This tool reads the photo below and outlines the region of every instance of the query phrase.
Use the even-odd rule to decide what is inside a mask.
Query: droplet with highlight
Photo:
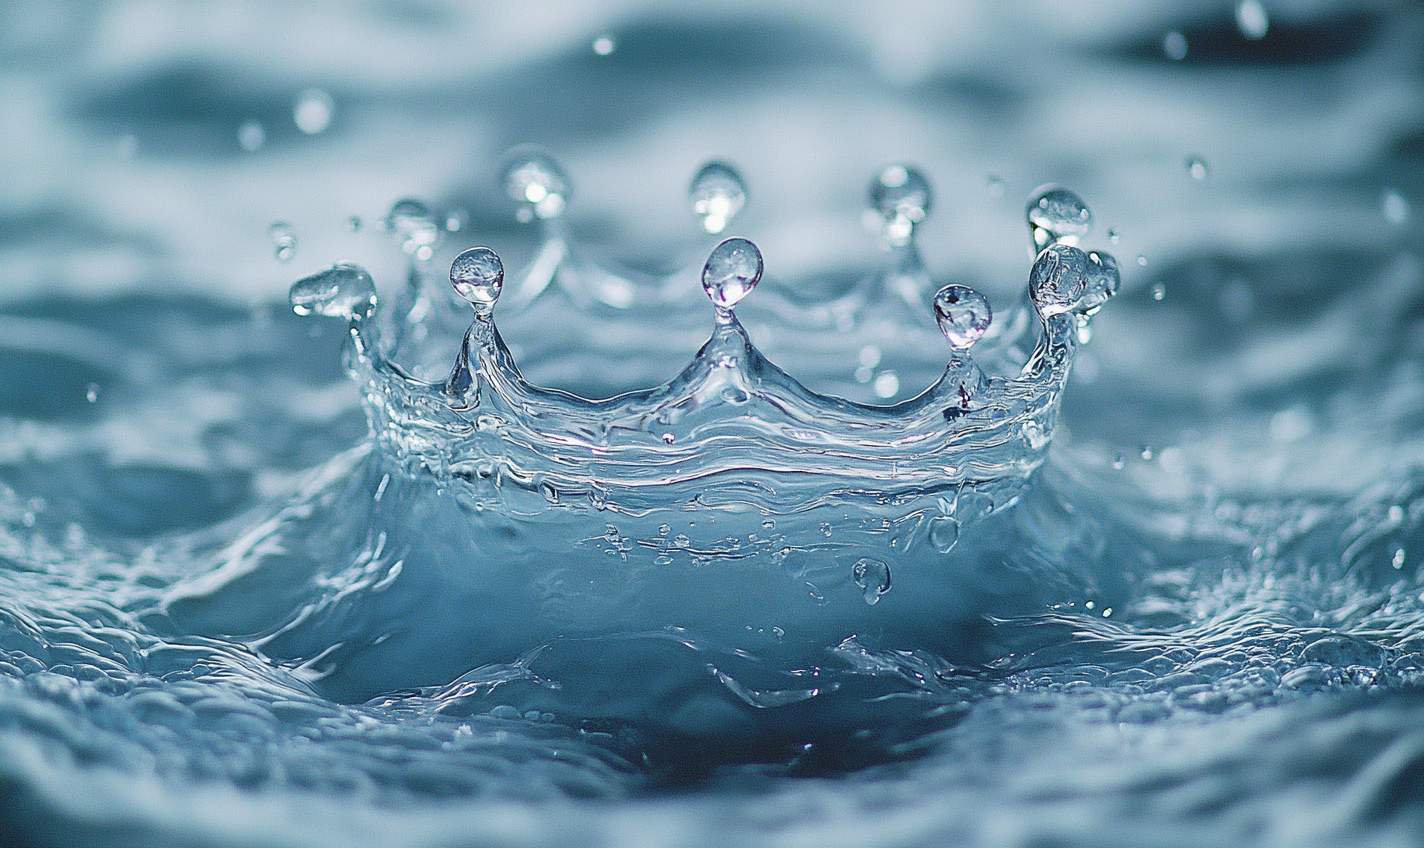
[[[1026,214],[1035,253],[1053,244],[1062,243],[1068,246],[1076,246],[1079,240],[1087,236],[1092,230],[1092,213],[1081,197],[1071,190],[1057,185],[1049,185],[1038,188],[1031,196],[1026,208]]]
[[[450,274],[451,285],[460,297],[471,304],[478,315],[489,315],[502,290],[504,271],[502,260],[492,249],[485,247],[475,247],[462,252],[452,263]]]
[[[1235,19],[1241,35],[1249,40],[1260,40],[1267,34],[1269,27],[1269,19],[1265,9],[1258,0],[1240,0],[1235,9]]]
[[[702,271],[702,281],[705,292],[714,305],[723,310],[731,310],[757,286],[763,271],[763,258],[757,246],[751,241],[741,238],[730,238],[718,245],[711,253]]]
[[[1116,294],[1120,285],[1120,273],[1117,261],[1112,255],[1102,251],[1088,251],[1086,270],[1087,277],[1083,293],[1076,308],[1092,314]]]
[[[902,164],[893,164],[886,167],[872,180],[869,191],[869,201],[873,209],[880,214],[883,221],[883,234],[896,246],[907,244],[913,235],[914,226],[925,219],[932,207],[933,193],[928,180],[918,169]]]
[[[1045,319],[1077,308],[1087,288],[1089,262],[1085,253],[1077,248],[1063,244],[1053,244],[1043,250],[1035,262],[1029,276],[1029,294],[1039,312]]]
[[[1188,175],[1195,181],[1204,181],[1208,175],[1208,169],[1206,161],[1200,156],[1193,155],[1188,157],[1185,161],[1185,167]]]
[[[700,217],[705,231],[711,234],[722,233],[744,206],[747,195],[744,182],[739,173],[728,164],[714,161],[704,165],[693,178],[689,191],[689,199],[694,213]]]
[[[934,310],[938,325],[953,349],[960,351],[967,350],[983,336],[991,324],[992,314],[989,303],[983,295],[970,287],[959,285],[947,285],[938,291],[934,299]]]
[[[361,266],[349,263],[341,263],[297,281],[291,288],[288,299],[297,315],[315,314],[357,321],[368,319],[375,311],[377,300],[374,282],[369,273]]]
[[[273,243],[275,258],[281,262],[288,262],[294,257],[297,246],[297,241],[290,224],[281,221],[270,224],[269,233]]]
[[[334,115],[335,105],[331,96],[320,88],[309,88],[300,92],[293,108],[293,120],[300,131],[308,135],[315,135],[327,130]]]
[[[397,240],[403,252],[420,261],[430,260],[444,236],[432,213],[425,204],[417,200],[408,198],[395,202],[385,220],[385,227]]]
[[[515,152],[503,171],[502,182],[509,197],[521,204],[519,218],[526,222],[534,218],[545,219],[555,218],[563,213],[571,190],[571,184],[561,166],[551,157],[541,151],[531,148],[523,148]]]

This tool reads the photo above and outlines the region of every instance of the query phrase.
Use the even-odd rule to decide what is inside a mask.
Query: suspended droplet
[[[707,233],[716,234],[723,232],[746,203],[746,188],[740,174],[728,164],[713,161],[703,166],[694,177],[689,190],[689,197],[694,213],[701,217],[703,227]]]
[[[763,258],[757,246],[749,240],[741,238],[730,238],[718,245],[711,253],[702,271],[702,284],[710,300],[720,309],[730,310],[757,286],[763,271]]]
[[[1040,314],[1046,318],[1076,309],[1087,288],[1089,260],[1082,250],[1063,244],[1054,244],[1044,249],[1037,258],[1030,273],[1029,284],[1030,296]]]
[[[444,228],[446,232],[453,233],[461,230],[468,224],[468,212],[464,209],[457,208],[448,211],[445,217]]]
[[[872,387],[877,397],[886,400],[894,398],[900,391],[900,381],[896,372],[887,370],[876,375]]]
[[[1185,167],[1188,174],[1195,181],[1204,181],[1208,175],[1208,169],[1207,164],[1204,159],[1199,156],[1194,155],[1188,157],[1185,161]]]
[[[297,241],[289,223],[279,221],[270,225],[269,232],[273,242],[275,258],[281,262],[289,262],[294,256],[297,245]]]
[[[1182,61],[1188,54],[1188,43],[1184,34],[1177,30],[1170,30],[1164,35],[1162,43],[1163,53],[1168,59],[1175,62]]]
[[[1090,313],[1098,309],[1117,293],[1120,283],[1120,274],[1117,261],[1112,255],[1101,251],[1087,251],[1087,278],[1083,294],[1077,305],[1078,310]]]
[[[592,46],[595,53],[600,56],[606,56],[612,54],[616,49],[616,42],[611,35],[604,34],[595,39]]]
[[[1107,235],[1111,243],[1118,244],[1120,241],[1121,235],[1114,229],[1110,227],[1107,231]]]
[[[443,237],[434,216],[425,204],[417,200],[408,198],[395,202],[385,220],[385,227],[397,240],[405,253],[420,261],[430,260]]]
[[[1386,189],[1381,196],[1381,206],[1384,217],[1391,225],[1400,226],[1407,222],[1410,215],[1410,207],[1408,202],[1401,193],[1394,189]]]
[[[502,261],[494,251],[486,247],[475,247],[462,252],[452,263],[450,277],[452,286],[459,296],[471,304],[479,315],[488,315],[501,294],[504,272]]]
[[[1152,286],[1150,291],[1152,299],[1155,301],[1160,301],[1164,300],[1166,293],[1166,286],[1162,283],[1157,283]]]
[[[237,136],[240,145],[244,151],[254,152],[262,147],[265,142],[265,131],[263,125],[255,120],[247,120],[240,125]]]
[[[891,589],[891,577],[888,564],[877,559],[862,558],[855,562],[852,568],[853,579],[867,604],[874,605]]]
[[[346,222],[348,230],[353,233],[358,232],[362,226],[362,219],[356,215],[352,215],[348,217]]]
[[[328,128],[334,115],[335,103],[328,93],[318,88],[309,88],[300,92],[294,106],[293,115],[294,122],[300,131],[308,135],[319,134]]]
[[[960,285],[947,285],[938,291],[934,299],[934,310],[938,325],[953,349],[960,351],[967,350],[985,334],[992,320],[991,308],[986,298],[974,289]]]
[[[85,394],[86,401],[91,404],[97,403],[100,393],[100,387],[98,383],[91,382],[86,385]]]
[[[1148,257],[1144,254],[1139,254],[1136,259],[1137,264],[1142,267],[1147,266],[1148,262]]]
[[[349,263],[341,263],[300,280],[293,285],[288,296],[294,311],[299,315],[317,314],[357,321],[367,319],[374,313],[377,301],[374,283],[369,273],[361,266]]]
[[[1265,10],[1259,0],[1240,0],[1235,9],[1235,17],[1238,29],[1242,36],[1250,40],[1260,40],[1265,36],[1269,28],[1269,19]]]
[[[502,181],[508,196],[521,204],[521,220],[530,220],[534,217],[548,219],[557,217],[564,211],[571,188],[571,184],[560,165],[545,153],[533,148],[524,148],[515,150],[503,172]]]
[[[918,169],[901,164],[893,164],[886,167],[872,180],[869,191],[869,201],[872,207],[883,219],[883,232],[893,245],[906,245],[912,237],[914,226],[924,220],[931,208],[933,197],[932,189],[927,179]]]
[[[1076,193],[1062,186],[1049,185],[1038,188],[1031,196],[1026,209],[1026,213],[1035,252],[1057,243],[1074,246],[1092,231],[1092,215],[1090,209]]]

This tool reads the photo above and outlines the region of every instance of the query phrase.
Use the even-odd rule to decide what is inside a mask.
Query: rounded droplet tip
[[[722,233],[744,206],[747,196],[745,184],[740,174],[730,165],[716,160],[704,165],[693,178],[689,190],[689,200],[694,213],[700,217],[705,231],[711,234]]]
[[[954,350],[959,351],[967,350],[984,336],[992,321],[992,311],[986,298],[976,290],[962,285],[947,285],[939,290],[934,299],[934,308],[937,324]]]
[[[492,249],[485,247],[476,247],[464,251],[453,261],[450,272],[450,280],[453,288],[460,297],[474,306],[478,313],[485,314],[492,310],[501,293],[504,275],[502,260]]]
[[[1026,215],[1036,250],[1061,242],[1074,247],[1081,238],[1088,236],[1092,228],[1092,214],[1089,208],[1076,193],[1062,186],[1046,185],[1033,192],[1026,208]]]
[[[882,169],[872,181],[869,190],[869,201],[872,208],[882,217],[884,235],[895,245],[905,245],[911,240],[915,226],[926,218],[932,206],[933,192],[928,180],[919,169],[903,164],[893,164]]]
[[[556,218],[563,213],[571,188],[571,184],[562,167],[550,156],[538,148],[522,147],[514,150],[508,157],[502,173],[502,182],[508,196],[520,204],[520,219],[524,220]]]
[[[369,273],[361,266],[349,263],[342,263],[297,281],[290,290],[289,299],[294,311],[299,315],[319,314],[324,316],[341,317],[354,321],[361,321],[370,317],[375,311],[377,300],[374,282]]]
[[[735,237],[724,241],[712,251],[703,269],[702,280],[705,292],[714,305],[721,309],[731,310],[755,288],[763,274],[763,258],[757,246],[747,239]]]

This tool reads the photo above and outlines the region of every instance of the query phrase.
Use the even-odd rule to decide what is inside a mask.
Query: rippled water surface
[[[1003,5],[904,8],[564,6],[12,4],[0,11],[0,840],[27,845],[1418,845],[1424,838],[1424,307],[1424,16],[1414,4],[1245,2],[1118,7]],[[598,399],[671,381],[710,337],[686,396],[756,414],[597,428],[609,405],[576,405],[579,438],[607,440],[584,465],[548,415],[556,395],[485,392],[476,411],[454,412],[353,354],[341,319],[292,314],[289,285],[340,260],[369,267],[379,292],[381,345],[415,379],[445,381],[470,313],[441,283],[452,258],[477,243],[495,247],[509,272],[495,320],[530,382]],[[1079,345],[1065,316],[1045,334],[1075,358],[1071,378],[1013,384],[1030,266],[1023,202],[1049,181],[1072,186],[1093,209],[1085,248],[1116,255],[1122,284]],[[992,303],[997,324],[976,348],[988,380],[960,361],[948,377],[1016,416],[1010,442],[965,406],[926,427],[944,447],[889,441],[889,413],[809,400],[762,366],[761,353],[812,389],[879,404],[905,402],[947,372],[932,313],[889,297],[847,317],[866,279],[971,285]],[[730,322],[715,323],[695,275],[722,234],[755,240],[767,273]],[[558,158],[568,185],[517,205],[500,178],[512,148],[532,142]],[[687,196],[692,175],[715,158],[746,179],[745,209]],[[504,464],[486,446],[524,437],[528,450]],[[1057,431],[1033,403],[1051,396],[1063,412]],[[933,186],[926,217],[913,170]]]

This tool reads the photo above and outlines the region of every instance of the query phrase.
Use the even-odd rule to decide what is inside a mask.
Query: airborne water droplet
[[[1235,17],[1238,29],[1243,36],[1249,40],[1260,40],[1266,35],[1269,28],[1269,19],[1265,10],[1259,0],[1240,0],[1235,9]]]
[[[475,247],[462,252],[452,263],[449,280],[457,294],[473,306],[477,314],[484,315],[489,313],[498,299],[502,290],[504,271],[501,259],[494,251],[486,247]]]
[[[703,166],[694,177],[689,189],[689,199],[694,213],[700,217],[705,231],[712,234],[722,233],[743,207],[746,201],[746,188],[740,174],[728,164],[713,161]]]
[[[1170,60],[1176,62],[1182,61],[1188,55],[1188,43],[1184,34],[1177,30],[1170,30],[1164,36],[1162,43],[1163,54]]]
[[[1208,169],[1207,164],[1204,159],[1199,156],[1194,155],[1188,157],[1185,161],[1185,167],[1188,174],[1194,181],[1204,181],[1208,175]]]
[[[607,56],[613,53],[616,49],[616,43],[612,36],[607,34],[599,36],[595,39],[592,46],[595,53],[600,56]]]
[[[316,314],[353,320],[364,320],[374,313],[377,300],[374,283],[368,272],[358,265],[342,263],[302,279],[295,283],[290,290],[289,299],[294,311],[299,315]]]
[[[702,284],[707,295],[718,308],[730,310],[757,286],[763,271],[763,258],[757,246],[749,240],[741,238],[732,238],[724,241],[711,252],[702,272]]]
[[[861,557],[852,567],[852,576],[866,603],[870,605],[876,604],[882,596],[891,590],[891,576],[888,564],[879,560]]]
[[[328,93],[318,88],[307,88],[300,93],[294,106],[293,115],[294,122],[300,131],[308,135],[316,135],[327,129],[334,115],[335,103]]]
[[[1040,314],[1046,318],[1078,308],[1081,300],[1087,290],[1089,277],[1089,260],[1084,252],[1074,247],[1059,243],[1045,248],[1035,262],[1030,274],[1029,283],[1030,296]]]
[[[265,142],[265,130],[260,122],[253,120],[248,120],[240,125],[237,136],[239,144],[245,152],[254,152],[262,147]]]
[[[385,227],[398,241],[404,253],[424,262],[432,257],[443,236],[434,216],[425,204],[417,200],[408,198],[395,202],[385,220]]]
[[[274,222],[269,228],[269,233],[273,241],[275,258],[281,262],[289,262],[294,256],[297,245],[297,241],[289,224],[285,222]]]
[[[1157,283],[1152,286],[1150,291],[1152,299],[1159,302],[1164,300],[1166,293],[1166,286],[1162,283]]]
[[[520,148],[512,154],[502,174],[502,182],[509,197],[520,203],[523,220],[535,217],[547,219],[558,217],[564,211],[571,188],[571,184],[560,165],[549,156],[534,148]]]
[[[92,382],[86,385],[85,395],[86,401],[91,404],[97,403],[100,391],[100,386],[96,383]]]
[[[1026,208],[1026,213],[1035,252],[1056,243],[1074,246],[1092,231],[1092,215],[1090,209],[1076,193],[1062,186],[1049,185],[1038,188],[1031,196]]]
[[[985,334],[992,320],[990,305],[984,296],[970,287],[959,285],[948,285],[939,290],[934,299],[934,309],[938,325],[953,349],[960,351],[967,350]]]
[[[893,164],[883,169],[872,182],[869,191],[870,206],[883,218],[882,231],[891,244],[899,246],[907,244],[913,235],[914,226],[924,220],[932,206],[933,192],[928,180],[918,169],[901,164]]]

